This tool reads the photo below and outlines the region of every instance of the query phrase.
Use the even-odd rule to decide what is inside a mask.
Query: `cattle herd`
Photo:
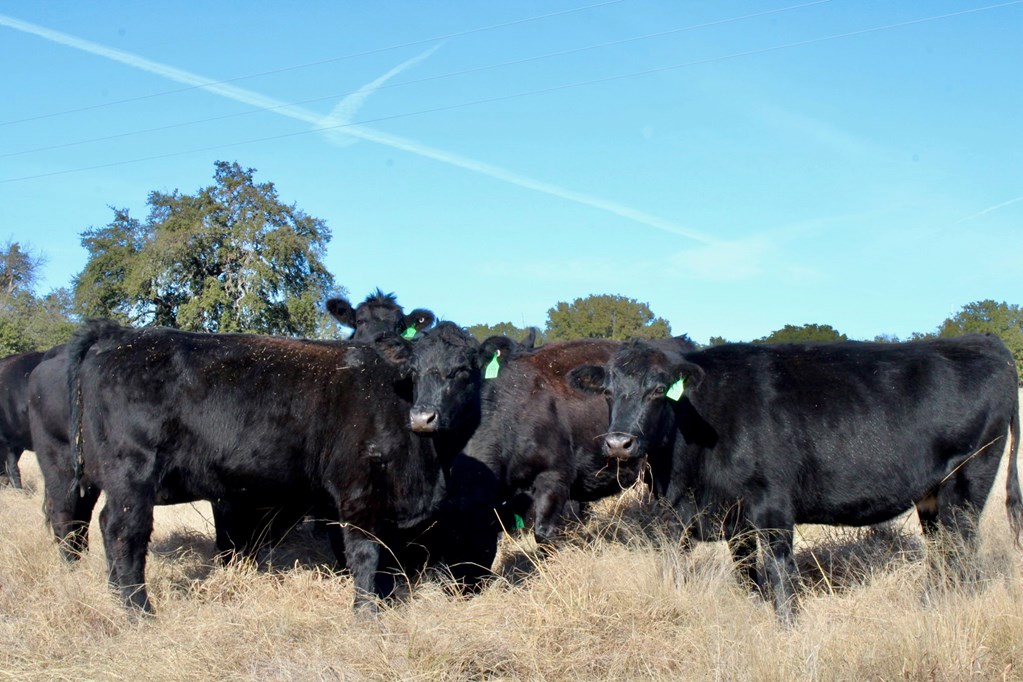
[[[1012,356],[998,338],[988,335],[899,343],[726,344],[700,350],[685,336],[656,341],[582,340],[542,345],[495,336],[480,343],[460,327],[421,309],[405,314],[394,297],[378,291],[354,308],[342,298],[328,301],[327,312],[356,331],[348,341],[320,341],[241,334],[200,334],[164,328],[127,328],[106,320],[88,320],[64,346],[0,359],[0,461],[11,486],[21,487],[17,461],[23,449],[35,450],[45,483],[44,513],[63,557],[72,562],[88,549],[88,528],[100,491],[107,494],[100,518],[110,585],[131,609],[152,612],[144,581],[154,506],[207,499],[212,504],[219,557],[249,557],[307,516],[326,520],[333,552],[353,577],[356,609],[371,611],[397,591],[396,578],[439,565],[468,593],[487,583],[503,531],[528,525],[541,545],[554,542],[566,527],[571,502],[580,510],[645,478],[672,542],[727,540],[740,580],[772,601],[781,620],[791,619],[795,603],[794,524],[866,525],[884,521],[915,507],[926,537],[948,536],[955,547],[942,551],[944,580],[970,584],[975,574],[976,528],[1004,452],[1008,451],[1007,510],[1017,544],[1023,531],[1023,510],[1017,468],[1019,430],[1018,380]]]

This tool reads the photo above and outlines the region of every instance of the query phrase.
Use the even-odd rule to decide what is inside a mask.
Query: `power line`
[[[332,126],[318,127],[306,130],[175,152],[78,168],[20,177],[0,179],[0,184],[36,179],[148,161],[170,158],[190,154],[288,138],[425,114],[434,113],[501,101],[638,77],[687,67],[719,62],[742,57],[757,55],[845,38],[868,34],[1020,4],[1023,0],[1011,0],[1006,2],[949,13],[878,26],[772,46],[623,74],[565,84],[471,101]]]
[[[607,0],[588,5],[466,30],[372,49],[308,63],[275,69],[217,81],[210,81],[201,85],[189,86],[125,99],[8,121],[0,122],[0,126],[5,126],[128,103],[194,90],[213,85],[224,84],[316,66],[379,53],[395,49],[415,46],[518,25],[624,2],[626,0]]]
[[[469,68],[457,71],[379,86],[374,91],[406,86],[495,69],[558,57],[655,38],[766,16],[831,2],[833,0],[814,0],[800,4],[666,30],[658,32],[611,41],[499,63]],[[95,138],[0,154],[0,158],[4,158],[92,143],[107,141],[124,137],[158,132],[252,114],[350,96],[359,91],[350,91],[272,106],[254,108],[245,111],[183,122],[157,127],[114,134]]]

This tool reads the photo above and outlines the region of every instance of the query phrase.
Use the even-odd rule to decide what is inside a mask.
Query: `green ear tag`
[[[669,387],[665,395],[669,399],[673,401],[678,401],[682,396],[684,379],[680,378],[673,384]]]
[[[417,330],[415,326],[410,326],[401,334],[402,338],[411,339],[416,336]]]
[[[514,514],[514,526],[516,530],[521,530],[525,528],[524,519],[518,514]]]
[[[484,378],[489,380],[497,377],[499,372],[500,366],[498,359],[500,355],[500,351],[498,350],[487,365],[485,369]]]

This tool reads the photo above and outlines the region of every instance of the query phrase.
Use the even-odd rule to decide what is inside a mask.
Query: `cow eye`
[[[455,379],[459,379],[467,377],[470,373],[468,369],[463,367],[464,368],[459,368],[453,371],[449,374],[449,378]]]
[[[665,395],[666,390],[666,386],[662,385],[657,385],[653,390],[653,394],[657,396]]]

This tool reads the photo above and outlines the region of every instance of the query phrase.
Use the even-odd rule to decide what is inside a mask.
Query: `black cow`
[[[234,499],[247,508],[263,503],[289,505],[298,499],[331,502],[342,524],[345,556],[355,583],[355,606],[372,606],[370,595],[387,596],[394,576],[382,570],[380,542],[397,545],[396,536],[429,518],[443,496],[443,481],[432,441],[412,436],[407,426],[410,388],[397,369],[368,344],[343,342],[317,342],[250,335],[196,334],[160,328],[133,330],[94,320],[78,331],[68,346],[71,429],[76,469],[106,492],[108,500],[100,515],[110,580],[127,606],[152,611],[145,587],[144,569],[154,504],[173,501]]]
[[[969,336],[961,338],[890,344],[852,342],[766,345],[729,344],[676,356],[642,343],[627,344],[605,366],[575,369],[572,381],[583,389],[607,393],[611,408],[610,426],[602,444],[608,456],[627,460],[648,456],[656,489],[690,534],[701,540],[727,539],[734,559],[745,577],[759,587],[762,579],[756,561],[758,538],[764,551],[766,571],[779,617],[790,619],[794,595],[793,525],[799,523],[863,525],[885,521],[915,506],[926,534],[932,538],[940,527],[951,531],[967,561],[975,548],[975,527],[999,466],[1007,429],[1011,435],[1008,498],[1012,527],[1019,538],[1022,509],[1016,465],[1019,434],[1017,379],[1012,356],[995,336]],[[952,551],[945,556],[954,575],[970,577]]]
[[[68,435],[70,412],[67,382],[68,364],[65,346],[61,345],[47,352],[29,378],[28,391],[28,404],[34,450],[45,481],[44,516],[56,539],[63,559],[75,562],[88,548],[88,532],[94,509],[101,491],[96,482],[80,472],[76,474],[69,453],[70,445]],[[222,498],[212,501],[218,559],[228,561],[239,556],[251,557],[263,543],[279,541],[287,530],[300,520],[310,507],[309,499],[297,501],[293,508],[272,507],[265,504],[240,509],[240,500]],[[163,487],[157,494],[157,504],[175,504],[178,500],[174,490]],[[328,531],[339,561],[344,562],[344,553],[332,526]]]
[[[603,398],[573,391],[566,383],[567,372],[581,364],[607,361],[619,344],[613,341],[591,340],[549,344],[530,352],[505,337],[492,337],[481,344],[451,323],[443,323],[419,336],[414,345],[415,398],[411,414],[413,431],[434,434],[438,441],[445,460],[450,462],[447,499],[440,532],[447,546],[443,553],[457,579],[475,587],[486,574],[494,560],[501,528],[513,528],[518,516],[525,516],[531,507],[535,517],[534,534],[539,542],[551,542],[564,527],[568,500],[586,503],[612,495],[635,483],[643,463],[611,460],[601,452],[600,438],[606,431],[608,409]],[[695,348],[686,337],[659,342],[676,351]]]
[[[22,483],[18,464],[23,451],[33,449],[28,415],[27,398],[28,377],[43,358],[44,352],[28,352],[8,356],[0,359],[0,468],[0,481],[5,481],[18,490],[22,487]]]
[[[435,316],[431,311],[424,309],[416,309],[406,315],[402,307],[398,305],[394,293],[384,294],[379,288],[354,309],[347,300],[339,297],[329,299],[326,304],[328,312],[338,321],[354,330],[351,340],[362,341],[371,341],[383,334],[392,333],[411,339],[418,333],[430,327],[435,322]]]

